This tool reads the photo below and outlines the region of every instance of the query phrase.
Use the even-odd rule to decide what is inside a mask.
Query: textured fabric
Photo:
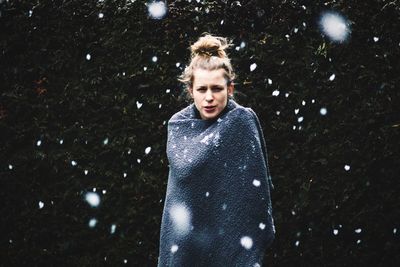
[[[169,175],[160,232],[159,267],[170,266],[208,266],[227,266],[231,267],[262,266],[263,256],[275,237],[275,233],[270,195],[270,188],[273,188],[269,171],[265,142],[259,120],[252,109],[241,106],[232,99],[228,99],[227,105],[218,117],[212,120],[202,120],[194,104],[192,104],[173,115],[168,123],[167,155],[169,163]]]

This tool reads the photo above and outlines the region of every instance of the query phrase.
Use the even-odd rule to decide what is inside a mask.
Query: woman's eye
[[[212,88],[211,90],[215,92],[215,91],[218,92],[224,89],[219,87],[217,88]],[[197,91],[204,92],[208,90],[205,88],[200,88],[196,90],[199,90]]]

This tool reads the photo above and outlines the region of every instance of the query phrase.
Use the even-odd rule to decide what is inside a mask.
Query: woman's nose
[[[211,90],[207,90],[206,95],[206,100],[209,101],[213,99],[212,91]]]

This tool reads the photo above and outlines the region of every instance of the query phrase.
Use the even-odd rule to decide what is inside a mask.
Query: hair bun
[[[202,37],[200,37],[198,41],[192,45],[191,46],[192,58],[198,55],[200,56],[207,57],[216,56],[222,58],[226,57],[225,49],[229,47],[231,45],[227,42],[226,38],[215,36],[213,36],[209,34],[206,35]]]

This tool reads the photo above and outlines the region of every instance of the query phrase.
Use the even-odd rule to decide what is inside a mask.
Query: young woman
[[[170,266],[233,266],[262,266],[263,256],[275,237],[270,192],[272,185],[263,133],[258,118],[252,109],[241,106],[233,98],[234,87],[233,80],[235,76],[230,61],[225,52],[230,45],[225,38],[214,36],[207,34],[191,46],[192,55],[190,64],[179,79],[186,84],[189,95],[193,103],[173,115],[168,122],[167,156],[169,163],[169,176],[160,233],[159,267]]]

